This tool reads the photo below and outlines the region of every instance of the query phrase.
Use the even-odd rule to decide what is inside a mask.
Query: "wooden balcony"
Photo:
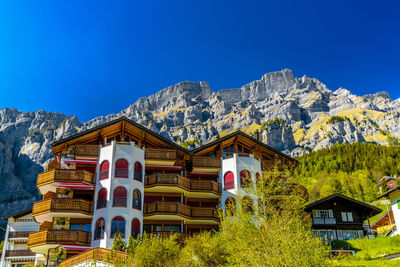
[[[176,215],[187,219],[194,220],[210,220],[219,221],[219,216],[218,212],[215,208],[211,208],[191,207],[187,205],[179,203],[169,202],[152,202],[154,203],[144,204],[144,216],[161,215]]]
[[[28,240],[28,248],[32,249],[33,247],[49,245],[70,245],[89,246],[91,241],[91,235],[90,233],[78,230],[62,230],[48,229],[50,230],[45,230],[30,234]]]
[[[159,149],[147,148],[145,151],[145,155],[146,165],[174,165],[175,162],[177,158],[177,154],[176,150],[166,149]]]
[[[122,261],[127,257],[127,253],[103,248],[95,248],[88,250],[65,260],[58,265],[60,267],[67,267],[71,266],[88,261],[105,261],[111,257],[111,253],[112,253],[112,257],[118,262]]]
[[[30,250],[24,249],[26,250],[7,250],[5,256],[6,258],[11,257],[35,257],[36,254],[29,251]]]
[[[60,163],[54,160],[54,161],[49,162],[47,166],[47,171],[53,170],[59,168],[60,168]]]
[[[216,182],[212,181],[198,180],[191,180],[177,174],[154,174],[152,175],[145,176],[145,188],[149,188],[159,186],[174,186],[178,188],[182,189],[186,191],[193,192],[209,193],[217,195],[221,195],[221,185]]]
[[[221,162],[220,158],[212,157],[193,157],[192,162],[192,168],[193,168],[192,172],[196,172],[213,173],[218,173],[221,167]]]
[[[87,171],[82,170],[60,169],[56,169],[45,172],[39,174],[37,180],[37,186],[39,187],[51,183],[57,182],[72,183],[70,182],[78,183],[82,183],[90,185],[94,185],[95,181],[95,174]]]
[[[33,232],[30,231],[17,231],[13,232],[9,232],[9,239],[13,239],[28,238],[29,234]]]
[[[61,198],[60,199],[54,198],[40,201],[34,203],[33,207],[32,214],[38,222],[42,222],[47,221],[53,217],[58,216],[74,218],[91,218],[93,211],[93,203],[89,201],[77,199],[73,199]]]
[[[72,152],[74,156],[83,157],[98,157],[99,151],[99,145],[75,145],[73,148]]]

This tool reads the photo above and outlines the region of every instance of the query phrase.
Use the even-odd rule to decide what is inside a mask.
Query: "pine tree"
[[[113,243],[112,244],[112,249],[115,250],[119,251],[123,251],[125,252],[127,248],[125,243],[120,235],[117,235],[114,239]]]

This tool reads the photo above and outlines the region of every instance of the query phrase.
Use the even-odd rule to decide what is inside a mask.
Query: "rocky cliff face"
[[[371,142],[384,144],[400,138],[400,100],[393,101],[388,93],[382,92],[372,95],[358,96],[343,88],[332,91],[317,79],[304,76],[296,79],[291,70],[286,69],[278,72],[267,73],[260,79],[235,89],[225,89],[214,93],[206,82],[182,82],[164,89],[153,95],[139,99],[132,105],[118,113],[96,118],[83,124],[74,116],[41,111],[31,112],[23,112],[13,109],[0,109],[0,182],[4,185],[0,190],[0,216],[28,207],[37,197],[35,184],[37,173],[42,171],[52,156],[50,144],[54,141],[106,122],[121,116],[125,116],[174,141],[190,149],[213,140],[218,135],[222,136],[236,129],[241,129],[249,134],[259,133],[264,142],[286,153],[297,156],[312,150],[331,146],[336,143]]]

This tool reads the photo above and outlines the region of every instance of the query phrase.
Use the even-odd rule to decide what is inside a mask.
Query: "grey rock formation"
[[[393,101],[387,92],[358,96],[343,88],[332,91],[317,79],[304,76],[297,79],[289,69],[264,74],[260,79],[235,89],[228,89],[212,92],[207,82],[182,82],[164,89],[152,95],[138,99],[135,103],[118,113],[95,118],[85,123],[80,123],[76,117],[44,111],[28,112],[21,112],[15,109],[0,109],[0,182],[4,185],[0,190],[0,217],[28,206],[38,197],[35,185],[37,174],[43,170],[52,156],[50,144],[54,141],[107,122],[121,116],[125,116],[174,141],[189,148],[194,148],[215,139],[218,135],[223,135],[240,128],[253,136],[258,130],[262,140],[269,145],[293,156],[299,156],[310,151],[331,146],[336,143],[373,142],[380,144],[387,144],[389,140],[398,139],[400,135],[400,100]],[[335,120],[331,120],[332,116],[337,116]]]

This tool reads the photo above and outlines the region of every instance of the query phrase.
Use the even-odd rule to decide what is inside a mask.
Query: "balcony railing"
[[[81,253],[75,256],[71,257],[66,260],[65,260],[58,265],[60,267],[67,267],[75,265],[79,263],[82,263],[86,261],[96,260],[97,261],[104,261],[107,259],[113,258],[116,262],[122,261],[127,257],[127,253],[113,250],[112,251],[107,249],[101,248],[95,248]]]
[[[180,175],[176,174],[152,174],[154,175],[149,175],[145,177],[145,187],[160,186],[166,186],[175,185],[181,188],[189,191],[193,191],[209,193],[221,194],[221,185],[216,182],[212,181],[192,180],[186,178]]]
[[[87,232],[76,230],[62,230],[48,229],[50,230],[45,230],[38,232],[30,234],[28,240],[28,247],[32,247],[47,244],[61,244],[80,245],[89,246],[91,241],[91,234]]]
[[[145,150],[145,159],[167,160],[176,160],[177,156],[176,150],[162,149],[151,149],[149,148]]]
[[[47,166],[47,171],[49,171],[55,169],[60,168],[60,163],[54,160],[54,161],[49,162]]]
[[[33,257],[37,254],[30,252],[30,251],[26,249],[27,250],[7,250],[5,256],[6,257]]]
[[[58,199],[49,199],[37,202],[34,203],[32,213],[34,217],[43,213],[53,212],[78,213],[93,214],[93,206],[92,202],[78,199],[73,199],[62,198]]]
[[[82,182],[82,183],[94,185],[95,179],[95,174],[92,173],[87,171],[82,170],[62,169],[56,169],[50,171],[44,172],[39,174],[37,180],[37,186],[40,186],[48,183],[55,182]]]
[[[193,157],[193,167],[207,167],[220,168],[221,166],[221,162],[220,158],[212,157]]]
[[[323,225],[321,224],[331,225],[336,224],[336,219],[334,218],[313,218],[313,224],[314,224]]]
[[[127,207],[127,198],[125,197],[119,197],[115,198],[114,196],[113,203],[113,207]]]
[[[92,156],[97,157],[99,152],[99,145],[75,145],[73,149],[73,154],[76,156]]]
[[[128,176],[129,170],[126,168],[116,168],[115,171],[115,177],[118,178],[128,178]]]
[[[14,232],[9,232],[9,236],[10,240],[12,238],[28,238],[29,234],[33,232],[31,231],[16,231]]]
[[[193,219],[211,219],[217,221],[219,220],[218,213],[215,208],[211,208],[191,207],[180,203],[168,202],[152,202],[154,203],[144,204],[144,215],[151,215],[164,214],[179,215],[186,218]]]

